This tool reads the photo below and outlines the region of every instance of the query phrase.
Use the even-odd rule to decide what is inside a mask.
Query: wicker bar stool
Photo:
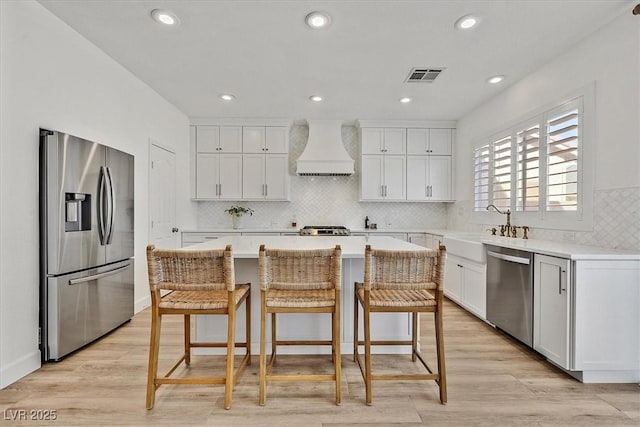
[[[341,246],[329,249],[293,250],[267,249],[262,244],[259,253],[259,277],[261,289],[260,373],[259,380],[259,404],[264,406],[266,399],[266,381],[335,381],[337,406],[341,404],[340,300],[341,278]],[[271,371],[276,358],[277,345],[331,345],[334,368],[334,374],[305,374],[273,375]],[[328,341],[313,340],[295,341],[278,341],[276,335],[276,313],[332,313],[332,339]],[[268,366],[266,360],[266,330],[267,314],[271,314],[271,354]]]
[[[152,318],[149,357],[146,406],[148,410],[154,407],[156,390],[163,384],[225,384],[224,408],[229,409],[231,405],[232,391],[244,367],[251,362],[250,345],[251,340],[250,327],[250,284],[236,284],[231,245],[222,250],[160,250],[149,244],[147,248],[147,261],[152,304]],[[158,360],[160,341],[161,321],[163,315],[184,315],[184,353],[164,377],[158,377]],[[173,378],[169,377],[183,361],[188,366],[191,361],[191,349],[198,347],[214,347],[227,349],[225,377],[203,377]],[[190,315],[228,315],[227,342],[192,342]],[[236,311],[246,301],[246,341],[241,343],[235,342]],[[246,352],[234,373],[234,359],[235,347],[246,347]]]
[[[445,247],[415,251],[374,250],[368,244],[365,250],[364,283],[355,283],[354,334],[354,359],[360,368],[366,387],[366,405],[372,405],[372,380],[435,380],[439,387],[440,402],[447,403],[447,397],[442,312],[444,263],[445,257]],[[419,360],[426,369],[429,374],[401,374],[379,375],[373,374],[371,364],[371,345],[412,345],[412,361]],[[377,312],[405,312],[412,313],[412,341],[371,341],[370,315]],[[422,356],[418,347],[418,315],[425,312],[435,313],[435,327],[437,362],[436,374]],[[364,329],[364,341],[359,340],[358,313],[359,304],[363,307]],[[364,364],[358,352],[360,344],[365,346]]]

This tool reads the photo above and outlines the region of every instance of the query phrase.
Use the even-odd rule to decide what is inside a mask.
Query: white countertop
[[[640,251],[623,250],[543,240],[501,237],[480,233],[466,232],[458,230],[434,229],[419,230],[415,229],[378,229],[374,230],[352,229],[354,233],[369,233],[368,242],[374,246],[379,245],[384,245],[391,249],[415,249],[419,246],[386,237],[375,235],[385,233],[425,233],[439,235],[460,240],[464,240],[528,251],[553,256],[575,260],[640,260]],[[312,237],[306,236],[299,240],[294,236],[241,236],[237,235],[218,239],[205,243],[192,246],[199,247],[218,248],[230,243],[234,245],[234,252],[245,258],[257,257],[258,248],[260,243],[282,245],[286,246],[273,246],[281,248],[313,248],[316,243],[305,239],[311,239],[326,246],[319,247],[330,247],[336,244],[341,244],[344,257],[362,258],[366,238],[362,236],[339,237],[317,236]],[[271,233],[298,232],[295,228],[281,229],[234,229],[224,228],[218,229],[182,230],[185,232],[212,233]],[[234,243],[233,239],[244,238]],[[363,240],[358,244],[358,239]]]
[[[492,245],[527,251],[547,255],[575,260],[640,260],[640,253],[634,251],[595,247],[591,246],[542,240],[532,239],[512,238],[487,235],[479,233],[467,233],[451,231],[445,235],[445,239],[467,240],[482,243],[486,245]]]
[[[264,243],[268,248],[285,249],[316,249],[333,248],[336,244],[341,246],[343,258],[364,258],[364,251],[367,244],[377,249],[400,250],[417,250],[426,248],[390,237],[376,236],[367,238],[363,236],[333,237],[316,236],[228,236],[189,246],[189,249],[222,249],[231,244],[234,258],[258,258],[259,246]]]

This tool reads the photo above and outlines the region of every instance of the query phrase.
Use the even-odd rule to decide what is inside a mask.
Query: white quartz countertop
[[[576,260],[640,260],[640,252],[597,247],[567,243],[533,239],[512,238],[487,235],[479,233],[467,233],[450,231],[444,235],[446,244],[446,239],[452,239],[465,240],[482,243],[486,245],[492,245],[527,251],[541,254]]]
[[[259,246],[264,243],[268,248],[283,249],[316,249],[333,248],[336,244],[341,246],[343,258],[364,258],[364,251],[367,244],[377,249],[398,250],[418,250],[426,248],[390,237],[374,236],[367,238],[363,236],[333,237],[317,236],[228,236],[189,246],[189,249],[222,249],[231,244],[234,258],[258,258]]]

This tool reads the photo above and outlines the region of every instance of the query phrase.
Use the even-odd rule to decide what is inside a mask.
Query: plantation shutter
[[[511,190],[512,184],[511,180],[512,168],[512,139],[510,135],[496,140],[492,143],[492,182],[491,191],[492,195],[491,199],[493,204],[500,209],[509,209],[511,206]]]
[[[474,149],[474,197],[474,211],[483,211],[489,203],[489,195],[490,151],[490,147],[488,144]]]
[[[540,125],[536,124],[516,132],[517,156],[517,184],[516,211],[539,211],[539,198],[540,150]]]
[[[576,107],[568,111],[549,115],[546,132],[546,151],[547,155],[546,162],[546,211],[575,211],[578,207],[578,161],[580,137],[579,132],[579,111]]]

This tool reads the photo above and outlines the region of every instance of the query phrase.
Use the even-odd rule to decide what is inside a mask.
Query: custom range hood
[[[354,160],[350,157],[343,144],[341,131],[342,125],[342,120],[307,120],[309,128],[309,135],[307,144],[303,152],[297,160],[297,167],[296,174],[302,176],[348,176],[354,174]]]

